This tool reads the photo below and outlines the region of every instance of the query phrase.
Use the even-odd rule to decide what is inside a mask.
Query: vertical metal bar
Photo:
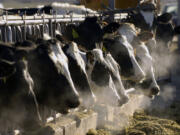
[[[7,26],[8,16],[8,12],[6,10],[6,22],[4,28],[4,41],[6,44],[7,40]]]
[[[115,0],[109,0],[109,6],[113,11],[115,8]],[[111,14],[110,16],[110,20],[113,21],[114,19],[114,14]]]
[[[16,34],[16,27],[14,26],[12,26],[13,36],[13,42],[16,42],[16,37],[17,39]]]
[[[44,38],[45,28],[45,12],[43,10],[43,25],[42,34],[43,32],[42,37],[43,38]]]
[[[114,10],[115,8],[115,0],[109,0],[109,7]]]
[[[180,1],[178,0],[178,25],[180,25]],[[178,43],[179,53],[180,51],[180,36],[178,36]]]
[[[53,30],[51,29],[53,29],[52,24],[52,19],[49,19],[49,34],[52,38],[53,34]]]
[[[55,11],[55,16],[54,29],[54,37],[56,37],[57,24],[57,11]]]
[[[24,23],[24,27],[23,40],[26,40],[26,10],[24,16],[23,14],[24,18],[23,16]]]
[[[53,24],[51,23],[53,23],[52,19],[49,19],[49,34],[52,38],[53,36]],[[52,15],[52,10],[50,10],[50,14]]]

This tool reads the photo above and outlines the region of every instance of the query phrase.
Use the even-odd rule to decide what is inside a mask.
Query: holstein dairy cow
[[[137,27],[141,29],[141,31],[150,31],[154,33],[156,39],[158,43],[160,40],[166,44],[165,47],[167,44],[168,42],[172,41],[172,37],[176,34],[178,33],[179,35],[179,27],[173,28],[172,21],[171,23],[172,17],[173,16],[169,13],[165,13],[161,15],[157,15],[156,11],[156,7],[154,3],[149,1],[145,2],[142,2],[139,6],[139,10],[137,11],[132,11],[129,15],[125,21],[128,22],[132,23]]]
[[[125,89],[121,80],[120,74],[119,71],[120,67],[119,65],[114,59],[109,52],[107,55],[106,53],[105,60],[106,60],[108,64],[110,69],[111,69],[111,75],[116,87],[117,91],[120,96],[122,102],[118,103],[121,104],[119,105],[127,103],[129,99],[128,95],[126,94]]]
[[[114,76],[116,76],[117,78],[115,79],[119,80],[118,79],[120,80],[117,76],[119,75],[119,72],[117,72],[116,68],[118,68],[115,62],[109,53],[106,57],[103,56],[103,52],[99,49],[92,49],[94,50],[85,53],[85,52],[80,51],[80,53],[85,62],[87,66],[86,68],[87,70],[88,76],[94,92],[97,97],[97,102],[100,103],[104,103],[109,104],[115,106],[120,106],[128,102],[128,97],[124,91],[123,87],[121,87],[121,83],[117,81],[118,82],[118,84],[117,86],[115,82],[114,84]]]
[[[43,128],[41,124],[41,118],[39,114],[39,110],[38,106],[37,99],[33,90],[34,86],[34,83],[31,76],[30,75],[28,69],[29,64],[26,60],[25,54],[26,50],[20,49],[21,48],[16,49],[7,45],[3,43],[4,44],[0,44],[0,104],[1,108],[0,115],[0,131],[4,131],[7,127],[12,124],[15,124],[25,131],[27,132],[30,131],[34,131],[38,129],[41,133],[40,129],[48,129],[52,130],[48,127]],[[8,122],[9,120],[9,125],[6,125],[5,124],[6,120]]]
[[[156,10],[155,4],[154,4],[150,2],[142,2],[139,6],[139,10],[135,11],[132,11],[127,18],[126,20],[125,18],[125,22],[133,23],[135,26],[143,30],[144,32],[144,30],[149,31],[150,29],[150,31],[154,30],[154,29],[156,25],[156,19],[155,8]]]
[[[171,21],[172,16],[167,13],[164,13],[164,14],[158,17],[157,20],[158,21],[156,29],[156,34],[155,36],[157,43],[161,45],[161,49],[162,47],[167,48],[168,48],[173,39],[174,36],[178,34],[180,34],[180,26],[178,26],[174,28],[174,27],[170,21]],[[158,49],[160,49],[159,47]],[[167,17],[168,16],[170,17]]]
[[[76,43],[72,42],[68,43],[70,44],[67,44],[62,48],[64,52],[68,59],[69,63],[69,70],[71,74],[71,76],[75,86],[79,93],[81,98],[83,99],[82,104],[83,106],[88,107],[89,107],[94,104],[95,100],[95,97],[91,89],[88,78],[86,71],[86,65],[83,59],[80,54],[80,52]]]
[[[75,87],[78,91],[80,95],[80,97],[83,101],[81,102],[83,107],[89,108],[90,107],[94,104],[95,100],[95,97],[91,89],[88,78],[86,71],[86,66],[84,62],[84,61],[79,53],[79,50],[76,43],[72,42],[67,42],[67,41],[63,39],[62,34],[61,36],[59,32],[56,32],[57,41],[56,39],[53,39],[54,42],[58,42],[58,40],[60,41],[63,52],[64,52],[68,59],[69,70],[72,78],[73,84],[74,82]],[[44,38],[49,39],[51,39],[50,35],[44,34]],[[37,42],[39,42],[38,40]]]
[[[141,84],[142,88],[145,89],[150,89],[150,94],[148,95],[157,95],[159,93],[160,89],[156,81],[154,73],[153,63],[153,59],[150,54],[148,49],[144,44],[143,42],[148,41],[154,36],[151,33],[147,32],[143,32],[138,34],[136,31],[135,27],[131,24],[122,24],[118,30],[118,32],[122,35],[127,36],[128,42],[131,43],[132,47],[136,50],[135,52],[137,57],[140,62],[140,65],[142,69],[145,73],[146,74],[146,78]]]
[[[103,44],[106,50],[106,51],[110,52],[112,56],[117,62],[120,66],[121,68],[120,72],[121,76],[129,80],[133,80],[134,81],[139,82],[143,80],[145,76],[145,74],[136,60],[134,55],[134,51],[133,48],[129,42],[128,42],[126,37],[122,35],[118,35],[114,37],[110,39],[111,38],[108,38],[104,39]]]
[[[74,86],[68,67],[68,60],[64,53],[63,52],[59,43],[52,41],[54,40],[47,41],[43,40],[39,40],[38,43],[40,44],[33,44],[35,43],[29,41],[25,41],[21,44],[17,44],[18,47],[24,47],[28,48],[30,46],[37,46],[37,48],[32,51],[27,53],[27,60],[29,64],[28,68],[31,76],[34,81],[34,91],[37,98],[37,100],[40,105],[44,105],[61,113],[67,113],[69,108],[74,108],[78,107],[80,103],[79,99],[79,95]]]
[[[144,83],[139,84],[140,88],[147,91],[144,91],[146,95],[151,96],[149,97],[153,97],[155,95],[159,94],[160,90],[160,89],[156,81],[155,77],[155,73],[153,65],[153,58],[151,56],[147,47],[144,43],[138,43],[140,44],[136,46],[136,59],[137,57],[139,64],[140,62],[141,67],[146,74],[146,79],[142,82]],[[149,90],[150,88],[150,92]]]

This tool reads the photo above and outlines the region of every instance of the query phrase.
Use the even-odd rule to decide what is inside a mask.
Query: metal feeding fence
[[[55,31],[57,30],[61,31],[64,27],[65,26],[70,23],[77,23],[81,22],[88,16],[96,16],[102,19],[106,16],[109,16],[108,13],[84,14],[75,14],[71,13],[64,15],[59,15],[54,12],[50,15],[44,13],[40,14],[38,14],[38,13],[32,16],[27,16],[25,12],[24,15],[9,15],[7,11],[6,11],[4,15],[0,16],[0,41],[11,43],[26,40],[27,35],[33,35],[37,37],[42,37],[44,32],[45,33],[46,33],[53,37],[55,36]],[[116,11],[113,16],[115,20],[119,20],[127,15],[126,13],[118,13],[118,15]]]

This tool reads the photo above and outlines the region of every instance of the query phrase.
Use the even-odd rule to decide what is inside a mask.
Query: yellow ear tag
[[[3,79],[4,84],[5,83],[6,83],[7,78],[5,76]]]
[[[72,35],[74,39],[78,38],[79,36],[77,32],[73,29],[72,30]]]
[[[27,59],[24,57],[23,56],[22,61],[25,61]]]
[[[103,45],[102,50],[103,52],[107,52],[107,50]]]

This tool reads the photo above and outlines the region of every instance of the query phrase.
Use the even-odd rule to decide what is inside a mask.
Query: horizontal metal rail
[[[0,17],[0,26],[7,25],[5,26],[10,25],[22,25],[26,24],[27,25],[38,24],[49,23],[49,19],[50,20],[53,22],[57,22],[55,23],[62,22],[78,22],[85,21],[83,20],[87,17],[86,15],[82,15],[75,14],[71,15],[46,15],[42,16],[44,15],[38,16],[39,15],[31,16],[20,16],[12,15],[8,15],[4,16],[6,15]],[[118,19],[125,18],[126,15],[128,15],[124,13],[122,14],[117,14],[113,17],[117,20]],[[88,16],[94,16],[101,17],[101,14],[89,14]]]

